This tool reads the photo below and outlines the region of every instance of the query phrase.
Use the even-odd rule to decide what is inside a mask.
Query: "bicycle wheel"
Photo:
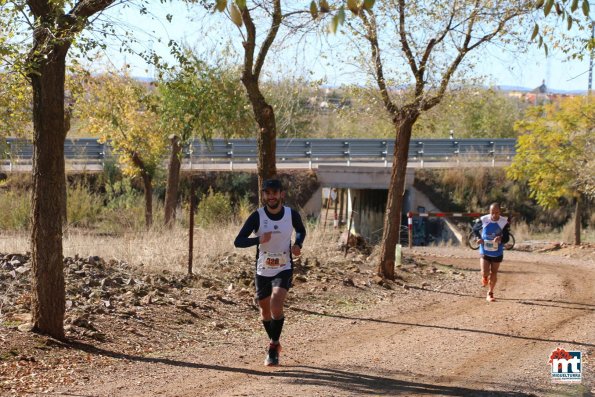
[[[468,235],[467,239],[467,243],[468,247],[474,250],[480,249],[479,248],[479,244],[477,243],[477,239],[473,232],[472,232]]]
[[[504,245],[504,249],[508,250],[512,250],[514,248],[515,244],[515,238],[513,234],[511,233],[509,233],[509,241],[505,244]]]

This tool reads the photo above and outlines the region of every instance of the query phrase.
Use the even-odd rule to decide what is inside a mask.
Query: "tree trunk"
[[[144,188],[145,208],[145,223],[147,228],[150,228],[152,224],[152,175],[147,169],[146,165],[137,152],[129,152],[132,161],[140,172],[143,183]]]
[[[58,339],[64,339],[65,287],[63,268],[62,226],[66,189],[65,176],[64,145],[66,133],[64,119],[65,56],[68,50],[68,45],[54,47],[45,60],[30,77],[33,90],[33,106],[34,138],[32,210],[31,248],[32,268],[32,321],[34,330]]]
[[[380,258],[380,261],[377,268],[377,273],[384,278],[394,280],[394,272],[396,245],[399,241],[405,184],[409,144],[413,126],[417,118],[416,114],[411,115],[401,115],[396,118],[394,122],[397,135],[393,157],[393,161],[391,179],[388,194]]]
[[[181,149],[178,136],[173,135],[170,136],[171,144],[171,155],[169,163],[169,167],[165,200],[165,218],[164,222],[166,227],[172,227],[175,223],[175,213],[177,204],[177,200],[181,165],[179,156]]]
[[[276,168],[276,122],[273,108],[268,104],[260,91],[257,80],[251,76],[244,74],[242,77],[242,81],[247,91],[259,129],[259,133],[257,138],[258,160],[257,166],[259,190],[259,202],[262,203],[262,193],[260,189],[264,180],[274,177],[277,173]]]
[[[574,244],[576,245],[580,245],[581,243],[581,223],[582,201],[582,196],[579,192],[576,197],[575,211],[575,215],[574,234]]]

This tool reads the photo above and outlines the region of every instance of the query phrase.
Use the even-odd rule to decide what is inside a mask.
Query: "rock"
[[[347,278],[343,279],[343,285],[348,286],[355,286],[354,282],[353,281],[351,278]]]
[[[73,319],[71,323],[79,327],[94,331],[96,330],[92,323],[91,322],[88,318],[88,315],[84,314],[80,316]]]
[[[24,263],[17,259],[13,259],[8,262],[8,264],[14,268],[19,267]]]
[[[113,280],[108,277],[107,277],[103,279],[102,279],[100,283],[101,287],[104,289],[115,286],[116,284]]]
[[[23,324],[22,324],[17,327],[18,331],[23,332],[30,332],[32,331],[34,327],[32,323],[25,323]]]
[[[21,275],[26,273],[30,271],[31,270],[30,266],[28,266],[24,265],[26,266],[21,266],[14,269],[16,272],[17,273],[21,274]]]
[[[32,321],[32,317],[31,313],[17,313],[12,315],[12,320],[22,322],[29,323]]]
[[[143,305],[148,305],[152,303],[153,301],[153,299],[151,295],[146,295],[140,300],[140,304]]]
[[[212,322],[211,324],[214,328],[219,329],[224,329],[225,327],[226,326],[222,323],[218,322]]]

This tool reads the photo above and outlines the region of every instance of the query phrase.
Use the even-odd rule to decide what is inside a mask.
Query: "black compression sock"
[[[285,318],[283,317],[279,319],[272,319],[271,324],[271,339],[274,343],[278,343],[282,330],[284,323]]]
[[[272,332],[272,320],[262,320],[262,323],[265,329],[268,336],[271,340],[273,339]]]

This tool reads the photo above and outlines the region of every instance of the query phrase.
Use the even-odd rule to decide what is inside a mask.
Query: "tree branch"
[[[425,111],[430,109],[436,105],[442,100],[452,76],[468,52],[485,43],[493,39],[496,35],[500,33],[509,21],[521,15],[521,11],[510,13],[502,18],[492,32],[485,35],[480,38],[474,43],[470,45],[471,41],[473,37],[472,33],[476,22],[479,9],[479,0],[477,0],[475,6],[474,10],[470,17],[463,42],[463,45],[459,48],[459,52],[443,76],[437,94],[421,103],[421,109]]]
[[[246,27],[246,31],[247,35],[246,39],[243,43],[244,51],[244,64],[243,69],[244,73],[254,76],[253,68],[254,60],[254,54],[256,38],[256,29],[253,21],[249,11],[247,7],[241,10],[242,19]]]
[[[377,26],[374,13],[370,10],[369,12],[370,18],[366,17],[364,12],[360,12],[360,17],[366,29],[366,38],[370,44],[372,53],[372,57],[374,64],[374,68],[376,76],[376,80],[379,87],[382,99],[386,108],[390,114],[394,116],[398,112],[398,108],[392,101],[389,95],[384,74],[382,60],[380,54],[380,50],[377,33]]]
[[[254,68],[253,75],[258,79],[260,75],[266,56],[277,34],[282,21],[282,17],[281,6],[280,0],[274,0],[274,8],[272,16],[272,24],[267,36],[263,42],[258,55]]]
[[[81,0],[75,4],[71,11],[58,20],[59,23],[57,36],[65,38],[71,38],[82,31],[88,23],[88,18],[112,5],[115,0]]]
[[[415,58],[412,52],[410,47],[406,36],[405,19],[405,0],[399,0],[398,4],[399,10],[399,32],[401,45],[403,50],[405,54],[411,69],[417,80],[418,73],[418,69]]]

